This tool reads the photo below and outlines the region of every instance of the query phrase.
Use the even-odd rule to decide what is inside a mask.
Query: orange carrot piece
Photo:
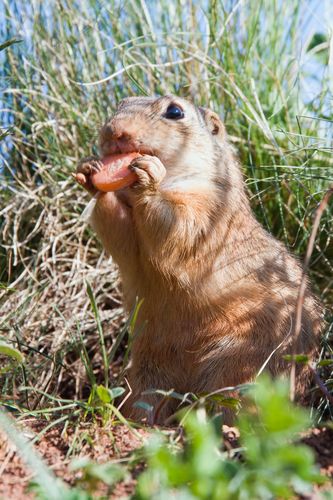
[[[104,192],[115,191],[129,186],[137,180],[137,175],[128,168],[133,159],[134,159],[142,155],[134,151],[133,153],[116,154],[107,156],[102,159],[102,163],[104,164],[104,168],[100,171],[92,174],[91,177],[92,184],[99,190]]]

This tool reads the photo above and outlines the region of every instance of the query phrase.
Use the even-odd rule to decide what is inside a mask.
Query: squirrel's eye
[[[164,115],[165,118],[169,119],[173,119],[175,120],[184,118],[184,112],[179,106],[174,104],[170,104],[167,109],[165,114]]]

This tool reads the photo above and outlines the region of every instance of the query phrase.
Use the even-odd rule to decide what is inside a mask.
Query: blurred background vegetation
[[[333,85],[332,28],[333,6],[331,1],[233,0],[111,1],[1,0],[0,43],[16,42],[0,51],[1,110],[0,218],[0,339],[12,352],[1,350],[0,389],[2,401],[16,409],[42,409],[47,397],[88,398],[94,383],[103,382],[101,332],[104,336],[111,383],[117,384],[127,352],[127,334],[131,327],[122,313],[117,270],[80,217],[88,198],[74,183],[70,175],[79,159],[95,152],[99,127],[112,112],[121,98],[130,95],[157,95],[172,93],[192,99],[196,104],[210,107],[221,115],[242,163],[252,205],[257,217],[270,232],[285,242],[292,252],[303,260],[318,204],[333,181],[333,128],[332,95]],[[320,360],[332,359],[333,244],[332,246],[332,204],[322,216],[309,269],[313,289],[326,306],[327,327],[324,332]],[[330,415],[331,410],[326,397],[318,401],[319,419]],[[321,367],[324,382],[330,391],[333,382],[330,366]],[[123,332],[118,348],[115,355],[115,341],[119,332]],[[86,282],[90,283],[93,296],[86,291]]]

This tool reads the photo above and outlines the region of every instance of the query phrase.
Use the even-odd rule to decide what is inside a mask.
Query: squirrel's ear
[[[206,108],[200,107],[199,106],[199,110],[204,119],[207,126],[209,130],[212,135],[216,136],[217,139],[223,139],[225,135],[225,129],[224,125],[218,115],[214,112]]]

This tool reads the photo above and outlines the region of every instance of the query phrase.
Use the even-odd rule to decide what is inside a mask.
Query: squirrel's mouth
[[[155,151],[151,148],[143,144],[139,141],[120,138],[116,140],[107,140],[100,144],[100,148],[101,156],[104,157],[115,154],[119,154],[140,153],[141,155],[145,155],[158,156]]]

